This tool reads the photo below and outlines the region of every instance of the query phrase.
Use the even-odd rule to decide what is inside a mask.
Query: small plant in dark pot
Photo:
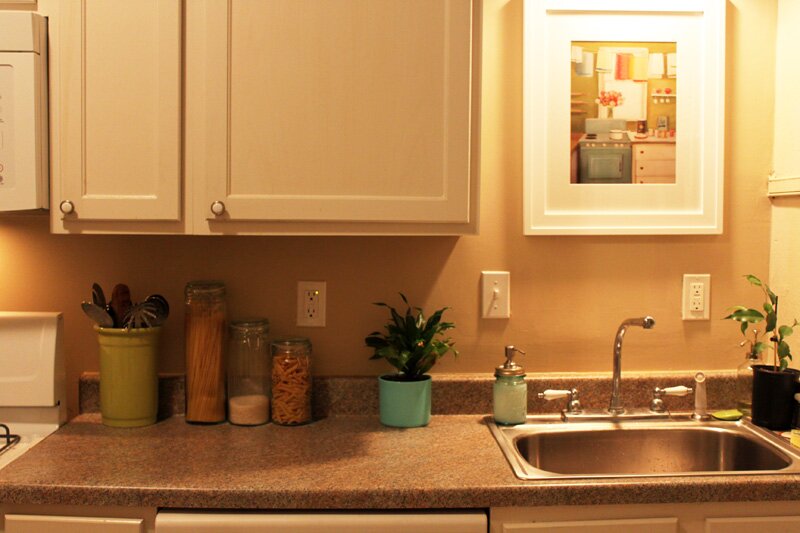
[[[791,325],[778,325],[778,308],[779,298],[770,288],[758,278],[747,274],[746,279],[753,285],[761,288],[766,298],[760,310],[743,306],[734,306],[726,318],[740,322],[740,329],[750,347],[750,352],[756,355],[772,349],[772,364],[753,366],[752,420],[757,425],[775,430],[785,430],[791,427],[795,404],[794,395],[799,386],[800,371],[788,367],[792,356],[790,347],[786,339],[793,333],[793,328],[799,324],[795,318]]]
[[[426,374],[440,358],[449,352],[458,353],[451,339],[441,337],[445,331],[454,328],[454,323],[442,322],[442,316],[448,307],[437,310],[428,319],[421,308],[411,306],[405,296],[399,293],[407,308],[402,314],[388,304],[380,302],[373,304],[389,309],[390,317],[385,327],[385,333],[374,331],[365,338],[366,345],[375,351],[370,359],[384,359],[398,370],[397,374],[384,375],[379,378],[380,421],[385,425],[396,427],[417,427],[426,425],[430,422],[431,402],[431,377]]]

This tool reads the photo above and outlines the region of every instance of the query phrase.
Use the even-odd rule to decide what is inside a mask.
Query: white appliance
[[[6,426],[10,435],[20,436],[19,440],[6,437],[4,428],[0,428],[0,464],[0,469],[46,437],[66,421],[66,398],[64,360],[62,343],[63,335],[63,319],[61,313],[49,312],[0,312],[0,423]]]
[[[279,533],[433,533],[486,533],[488,525],[486,512],[462,510],[450,512],[368,512],[348,513],[344,512],[292,513],[216,513],[164,511],[158,513],[155,525],[155,533]]]
[[[35,13],[0,11],[0,211],[18,211],[49,208],[49,174],[47,50],[47,19]]]

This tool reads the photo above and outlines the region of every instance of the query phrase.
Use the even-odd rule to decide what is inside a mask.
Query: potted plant
[[[746,275],[746,279],[753,285],[761,288],[766,297],[761,310],[744,306],[734,306],[725,318],[741,322],[740,330],[745,337],[744,343],[749,344],[749,355],[760,356],[762,352],[772,350],[772,364],[753,365],[752,419],[755,424],[775,430],[784,430],[790,428],[794,409],[794,394],[798,384],[799,370],[787,367],[792,356],[790,347],[786,339],[793,333],[793,328],[799,324],[795,318],[791,325],[778,325],[778,296],[756,276]]]
[[[387,304],[380,302],[374,304],[388,309],[391,317],[385,326],[385,333],[374,331],[365,338],[366,345],[375,351],[370,359],[384,359],[398,370],[397,374],[384,375],[379,378],[380,421],[385,425],[396,427],[417,427],[427,425],[430,419],[431,405],[431,377],[426,374],[442,356],[452,351],[455,355],[459,355],[451,339],[441,337],[442,333],[455,327],[453,323],[441,321],[442,316],[447,307],[437,310],[427,320],[422,309],[418,307],[412,308],[404,294],[399,293],[407,308],[403,314]]]

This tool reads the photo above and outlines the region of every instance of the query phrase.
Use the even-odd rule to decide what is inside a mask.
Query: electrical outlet
[[[682,320],[708,320],[710,315],[710,274],[684,274],[683,279],[682,314]]]
[[[325,327],[326,323],[326,282],[322,281],[298,281],[297,288],[297,318],[296,325],[308,327]]]

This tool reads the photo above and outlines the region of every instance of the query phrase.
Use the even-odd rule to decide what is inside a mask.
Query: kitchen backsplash
[[[378,414],[378,385],[375,377],[328,377],[315,377],[313,384],[313,415],[315,419],[337,415],[349,415]],[[434,376],[432,390],[432,414],[490,414],[492,410],[492,391],[493,377],[482,377],[438,374]],[[610,376],[605,374],[573,374],[561,375],[536,375],[528,378],[528,411],[532,413],[556,413],[565,407],[563,401],[547,401],[536,398],[536,393],[549,389],[579,389],[583,408],[606,408],[608,404],[611,387]],[[649,405],[654,387],[693,386],[693,373],[666,372],[624,374],[622,393],[626,407],[645,407]],[[159,398],[159,419],[184,413],[184,380],[181,374],[160,377]],[[735,407],[734,397],[735,373],[729,372],[706,372],[709,410]],[[83,373],[79,384],[80,410],[82,414],[99,412],[99,377],[97,373]],[[668,409],[675,411],[691,411],[693,407],[693,395],[683,397],[670,397],[665,400]]]

